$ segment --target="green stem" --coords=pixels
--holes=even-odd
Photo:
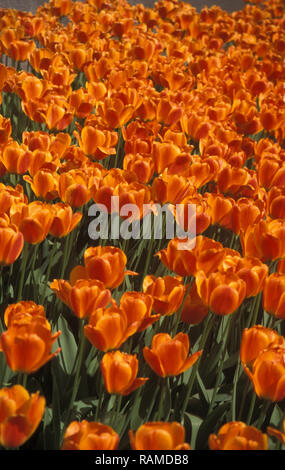
[[[24,283],[25,276],[27,263],[28,259],[29,249],[29,244],[25,242],[23,250],[22,255],[21,272],[17,299],[18,301],[22,300],[22,296]]]
[[[51,252],[50,257],[49,263],[46,275],[46,280],[44,289],[42,299],[42,304],[44,303],[46,295],[46,291],[48,286],[49,279],[51,271],[52,263],[57,247],[57,243],[54,241]]]
[[[192,277],[185,290],[185,294],[184,295],[183,300],[179,309],[176,316],[175,321],[175,325],[173,331],[173,337],[176,335],[178,328],[182,312],[183,307],[188,296],[194,281],[194,277]]]
[[[73,406],[77,395],[80,384],[80,375],[83,362],[86,339],[84,333],[84,321],[82,321],[81,324],[81,328],[79,338],[79,348],[77,360],[76,371],[74,379],[74,383],[73,387],[69,406],[62,433],[62,439],[63,439],[65,431],[69,423],[72,411]]]
[[[219,386],[222,371],[224,362],[223,360],[225,357],[226,349],[231,325],[233,324],[234,316],[234,314],[231,314],[230,318],[226,318],[227,322],[225,329],[223,333],[223,341],[221,354],[222,358],[218,370],[216,382],[214,388],[212,397],[208,412],[208,416],[212,411],[214,406],[218,388]]]
[[[194,384],[199,363],[199,358],[193,366],[187,388],[187,390],[183,405],[182,406],[182,411],[181,416],[183,417],[188,405],[189,397],[191,396],[192,388]],[[215,315],[211,312],[210,311],[206,319],[202,335],[199,344],[199,350],[203,350],[215,319]]]

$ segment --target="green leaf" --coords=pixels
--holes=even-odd
[[[71,374],[73,370],[74,363],[77,353],[78,347],[73,334],[70,329],[66,321],[62,315],[60,315],[58,321],[58,329],[62,332],[58,339],[59,346],[61,347],[61,351],[58,356],[60,364],[66,373]]]
[[[230,403],[224,403],[217,406],[210,415],[206,417],[200,427],[197,435],[196,446],[196,450],[208,450],[208,439],[210,434],[215,432],[215,430],[223,424],[223,417],[226,412],[230,407]]]

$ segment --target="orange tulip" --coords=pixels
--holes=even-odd
[[[0,223],[0,264],[4,265],[8,265],[13,264],[20,255],[23,249],[24,245],[24,237],[22,233],[18,231],[18,229],[14,226],[2,226]]]
[[[103,283],[99,281],[91,279],[87,279],[77,280],[73,285],[66,281],[61,279],[59,280],[54,280],[50,285],[50,287],[55,293],[73,312],[78,318],[84,318],[89,317],[97,308],[105,308],[111,300],[111,292],[107,289],[105,287]]]
[[[254,326],[243,330],[241,343],[240,350],[240,354],[241,362],[250,368],[258,356],[260,352],[274,345],[285,346],[285,339],[274,330],[265,327],[261,325],[256,325]]]
[[[170,270],[181,276],[195,275],[200,270],[204,270],[206,274],[216,270],[219,264],[222,260],[225,254],[222,244],[199,234],[195,239],[185,240],[174,238],[168,244],[167,248],[162,250],[156,254],[165,266]]]
[[[39,369],[61,351],[59,347],[53,354],[51,351],[53,344],[61,333],[60,331],[52,335],[50,325],[44,317],[23,315],[25,316],[13,321],[6,331],[3,332],[0,338],[0,349],[4,354],[8,365],[13,371],[24,372],[29,374],[35,372]]]
[[[88,324],[84,326],[84,333],[88,340],[98,349],[105,352],[109,350],[118,348],[132,335],[136,332],[140,324],[139,322],[129,323],[126,313],[113,301],[111,307],[105,308],[100,308],[94,311],[90,316]]]
[[[169,423],[165,422],[149,422],[140,426],[134,434],[130,429],[129,434],[131,448],[134,450],[190,450],[190,445],[185,442],[185,430],[182,425],[177,422],[173,422]]]
[[[84,267],[75,267],[70,276],[73,283],[74,279],[80,279],[76,276],[83,276],[80,278],[87,278],[96,279],[104,283],[105,287],[112,289],[118,287],[123,281],[126,274],[137,274],[131,271],[125,270],[127,259],[126,255],[121,249],[111,246],[98,246],[96,247],[90,247],[85,250],[84,255]]]
[[[252,426],[249,426],[242,422],[235,421],[227,423],[221,427],[217,435],[211,434],[208,439],[210,450],[268,450],[268,437],[256,428]]]
[[[13,142],[8,142],[4,148],[3,152],[1,156],[1,160],[3,164],[9,173],[24,174],[28,170],[32,157],[32,153],[22,145],[20,145],[15,141],[11,141]]]
[[[269,314],[273,315],[278,318],[285,319],[285,274],[281,273],[274,273],[266,278],[263,291],[263,307]]]
[[[140,155],[139,153],[133,154],[130,153],[125,155],[123,164],[123,168],[128,171],[133,172],[136,174],[139,183],[148,183],[151,179],[154,173],[154,164],[153,159],[149,156]]]
[[[133,291],[126,291],[122,296],[120,300],[120,307],[125,313],[127,317],[129,324],[138,324],[138,331],[142,331],[151,325],[160,318],[160,314],[151,315],[153,306],[153,297],[145,293]]]
[[[274,260],[285,257],[285,225],[282,219],[269,219],[265,220],[262,220],[252,226],[249,226],[245,232],[241,232],[241,236],[240,238],[244,255],[246,256],[259,258],[261,261]]]
[[[153,275],[149,275],[144,278],[143,285],[143,291],[148,294],[152,296],[153,300],[153,308],[155,312],[164,315],[171,315],[178,310],[183,300],[185,292],[185,287],[182,282],[181,278],[177,276],[173,277],[171,276],[159,277],[157,278]]]
[[[218,315],[227,315],[232,313],[237,310],[245,298],[246,292],[246,282],[240,278],[235,274],[215,272],[212,273],[207,277],[203,271],[199,271],[196,276],[197,291],[199,295],[206,303],[213,312]]]
[[[59,179],[59,183],[58,189],[60,198],[64,203],[68,204],[73,207],[80,207],[87,203],[91,199],[91,195],[88,186],[88,179],[86,175],[83,171],[79,170],[71,170],[61,174]]]
[[[0,442],[3,447],[14,448],[21,446],[32,436],[38,427],[43,417],[45,406],[45,398],[39,395],[39,392],[29,394],[27,390],[20,385],[15,385],[13,386],[0,389],[0,407],[1,411],[0,420]]]
[[[186,296],[181,313],[181,317],[180,318],[182,322],[190,324],[199,324],[205,318],[209,311],[209,307],[199,295],[197,289],[196,281],[194,281],[193,285],[192,285],[188,295]]]
[[[56,172],[51,169],[47,168],[42,168],[37,171],[32,178],[28,175],[24,175],[23,179],[29,183],[34,193],[38,198],[42,198],[48,201],[54,200],[59,197],[58,192],[58,186],[59,176]]]
[[[147,378],[137,378],[138,368],[138,358],[134,355],[123,353],[117,350],[104,354],[101,363],[101,369],[103,376],[106,389],[110,394],[128,395],[141,386],[149,379]]]
[[[282,444],[285,444],[285,418],[283,421],[283,432],[269,426],[268,428],[267,426],[267,433],[271,436],[275,437],[276,438],[282,442]]]
[[[168,334],[160,333],[154,336],[152,340],[151,348],[148,347],[144,347],[143,352],[144,357],[149,366],[154,370],[156,374],[162,377],[178,375],[185,371],[189,368],[192,367],[199,358],[202,353],[202,350],[198,351],[192,355],[187,357],[190,345],[188,336],[187,334],[179,333],[173,338]]]
[[[73,213],[71,208],[68,204],[59,203],[52,205],[55,212],[53,220],[49,230],[50,234],[56,237],[63,237],[68,235],[78,225],[82,218],[82,213],[80,212]]]
[[[4,316],[5,325],[8,327],[12,324],[14,320],[18,320],[23,316],[39,316],[45,319],[45,311],[43,306],[37,304],[33,301],[20,301],[16,303],[8,305],[9,306],[5,309]]]
[[[53,206],[37,201],[27,204],[14,204],[10,210],[11,221],[15,223],[24,237],[24,239],[27,243],[36,244],[41,243],[47,236],[54,217]]]
[[[251,370],[244,364],[243,366],[254,387],[255,392],[259,398],[261,398],[275,402],[282,401],[285,397],[285,346],[277,346],[273,345],[260,352],[253,364]]]
[[[119,435],[109,426],[96,422],[89,422],[83,419],[81,422],[75,421],[71,422],[65,431],[63,443],[61,450],[116,450],[119,442]]]
[[[1,114],[0,116],[0,146],[3,145],[7,144],[10,138],[12,132],[12,128],[10,119],[4,118]],[[1,100],[0,102],[1,104]]]

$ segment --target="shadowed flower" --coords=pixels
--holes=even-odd
[[[209,441],[208,439],[210,450],[268,450],[268,439],[266,434],[264,434],[256,428],[252,426],[249,426],[242,422],[235,421],[227,423],[221,427],[217,435],[213,434],[209,435]]]
[[[183,426],[177,422],[149,422],[140,426],[134,434],[132,430],[129,431],[130,444],[133,450],[190,450],[190,445],[185,442],[185,430]]]
[[[96,422],[89,422],[85,420],[80,421],[82,422],[74,421],[70,423],[65,432],[63,444],[61,450],[113,450],[117,449],[119,441],[119,435],[109,426]]]
[[[285,398],[285,346],[278,346],[273,345],[260,352],[253,364],[251,370],[244,364],[243,366],[246,373],[250,379],[254,387],[255,392],[259,398],[261,398],[275,402],[279,402]]]
[[[249,367],[251,367],[255,360],[258,356],[260,352],[274,345],[285,346],[285,339],[277,333],[277,331],[265,327],[261,325],[256,325],[252,327],[244,329],[242,335],[240,350],[240,356],[241,362]]]
[[[29,394],[27,390],[20,385],[14,385],[14,386],[0,389],[0,442],[3,447],[12,448],[18,447],[24,444],[34,433],[39,425],[44,413],[45,405],[45,397],[39,396],[39,392]]]

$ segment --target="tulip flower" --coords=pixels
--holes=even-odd
[[[109,426],[96,422],[91,422],[84,420],[80,421],[74,421],[69,424],[65,432],[63,443],[61,450],[116,450],[119,442],[119,435]]]
[[[270,261],[285,257],[284,241],[285,239],[285,225],[283,219],[268,219],[266,220],[262,220],[253,225],[248,227],[246,231],[241,233],[241,242],[244,255],[258,258],[264,262],[270,260]]]
[[[260,352],[274,345],[285,346],[285,339],[274,330],[260,325],[256,325],[249,328],[243,330],[240,349],[240,356],[241,362],[249,367],[251,367],[258,356]]]
[[[133,450],[190,450],[190,445],[185,442],[185,429],[179,422],[147,422],[139,427],[135,433],[131,430],[129,432],[130,443]]]
[[[50,325],[44,317],[38,316],[29,316],[25,315],[22,317],[14,320],[7,330],[3,332],[0,338],[0,349],[4,354],[8,365],[13,371],[22,372],[29,374],[36,372],[45,364],[59,353],[60,347],[55,352],[51,352],[53,344],[61,333],[59,330],[56,334],[52,334]]]
[[[245,298],[246,294],[246,284],[244,280],[240,278],[236,274],[215,272],[211,274],[207,277],[203,271],[199,271],[196,276],[197,291],[199,295],[206,303],[213,312],[218,315],[227,315],[232,313],[237,310]]]
[[[198,351],[192,355],[188,356],[189,348],[190,347],[188,335],[187,334],[179,333],[173,338],[168,334],[164,333],[159,333],[154,336],[152,340],[151,348],[147,347],[144,347],[143,352],[144,357],[149,366],[153,369],[156,374],[162,377],[178,375],[185,371],[189,368],[192,367],[199,358],[202,353],[202,350]]]
[[[278,318],[285,319],[285,274],[276,272],[272,274],[266,278],[264,285],[263,294],[263,306],[266,311],[270,314]]]
[[[235,421],[224,424],[220,429],[217,435],[211,433],[208,440],[210,450],[268,450],[268,437],[256,428],[252,426],[249,426],[242,422]]]
[[[112,352],[105,353],[101,362],[101,369],[103,376],[106,389],[110,394],[128,395],[141,386],[149,379],[147,378],[137,378],[138,368],[138,360],[136,355],[127,354],[119,351],[110,351]]]
[[[111,246],[98,246],[96,247],[90,247],[85,250],[84,255],[84,267],[75,267],[71,273],[70,277],[72,284],[77,279],[83,278],[88,279],[96,279],[104,283],[105,287],[112,289],[118,287],[123,282],[125,275],[131,274],[134,275],[137,273],[131,271],[125,270],[127,259],[125,253],[118,248]]]
[[[180,305],[181,305],[184,297],[185,291],[185,287],[182,282],[181,278],[177,276],[174,277],[170,276],[160,277],[156,278],[154,275],[149,275],[144,278],[143,285],[143,291],[153,297],[153,308],[155,312],[164,315],[170,315],[179,310]]]
[[[252,365],[252,371],[244,364],[243,366],[246,373],[250,379],[254,387],[255,392],[259,398],[261,398],[275,402],[279,402],[285,398],[285,347],[277,345],[278,346],[273,345],[260,352]]]
[[[24,237],[22,233],[14,226],[3,226],[2,227],[0,223],[0,265],[8,265],[12,264],[17,260],[21,253],[23,249],[24,245]]]
[[[198,295],[196,281],[194,281],[193,285],[192,285],[188,294],[185,299],[182,309],[180,318],[182,322],[189,324],[199,324],[206,317],[209,312],[209,307],[202,298]]]
[[[55,211],[52,223],[49,230],[50,234],[56,237],[63,237],[68,235],[78,225],[82,218],[82,213],[80,212],[73,213],[71,208],[68,204],[58,203],[53,205],[54,212]]]
[[[88,318],[97,308],[105,308],[111,300],[111,292],[106,288],[102,282],[92,279],[85,279],[77,280],[73,285],[67,281],[60,279],[58,280],[54,280],[50,285],[50,287],[55,293],[73,312],[78,318]]]
[[[3,447],[14,448],[21,446],[34,434],[42,419],[45,407],[45,398],[39,395],[39,392],[29,394],[27,390],[20,385],[16,385],[0,389],[0,407],[1,411],[0,418],[0,442]]]
[[[140,325],[140,321],[136,321],[133,323],[129,323],[126,313],[113,301],[111,307],[105,308],[100,308],[94,311],[92,315],[89,318],[88,324],[84,326],[84,333],[88,340],[98,349],[105,352],[109,350],[118,348],[132,335],[136,332]]]
[[[34,245],[42,242],[48,234],[51,225],[53,221],[54,213],[52,205],[46,204],[39,201],[35,201],[28,204],[13,204],[10,210],[11,221],[16,224],[23,235],[26,242]]]
[[[13,321],[18,319],[24,316],[39,316],[43,318],[46,316],[44,307],[35,303],[34,301],[20,301],[16,303],[8,305],[4,313],[4,321],[6,326],[9,327],[13,322]]]
[[[140,292],[132,291],[126,291],[122,296],[120,300],[120,307],[125,313],[127,317],[129,324],[133,324],[137,323],[139,332],[144,330],[155,322],[160,318],[160,314],[152,315],[153,303],[153,297],[149,294]]]
[[[224,257],[224,252],[222,244],[204,236],[200,235],[194,239],[186,240],[175,238],[169,242],[167,248],[160,251],[157,255],[166,267],[170,270],[181,276],[185,276],[194,275],[201,269],[206,272],[215,271],[218,265]]]

